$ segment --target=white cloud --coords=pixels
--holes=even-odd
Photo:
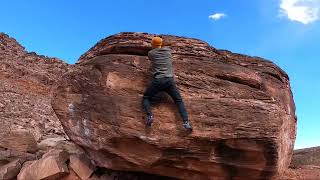
[[[320,12],[320,0],[281,0],[280,8],[280,12],[282,16],[283,15],[287,16],[290,20],[295,21],[297,21],[304,24],[308,24],[316,21],[319,20]]]
[[[224,17],[226,17],[226,14],[222,13],[216,13],[214,14],[209,16],[209,18],[214,20],[218,20]]]

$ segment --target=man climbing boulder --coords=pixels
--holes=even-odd
[[[172,62],[173,59],[171,53],[171,49],[168,47],[162,47],[162,38],[158,37],[154,37],[151,42],[152,48],[148,53],[148,57],[152,64],[152,70],[153,78],[150,84],[146,89],[144,93],[143,100],[143,106],[145,111],[147,115],[147,119],[146,122],[147,126],[151,126],[153,119],[153,115],[151,109],[150,99],[159,92],[163,91],[170,95],[173,100],[177,106],[183,121],[183,127],[188,130],[192,132],[192,127],[188,119],[188,115],[182,98],[178,89],[177,89],[174,77]]]

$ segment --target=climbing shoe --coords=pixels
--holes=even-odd
[[[151,125],[153,122],[153,115],[147,115],[146,125],[148,126],[152,126]]]
[[[189,121],[184,121],[183,126],[184,128],[190,131],[192,131],[192,127]]]

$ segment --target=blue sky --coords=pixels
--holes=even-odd
[[[85,1],[81,0],[57,0],[53,1],[45,0],[6,0],[1,2],[0,19],[0,32],[4,32],[17,39],[29,51],[34,51],[40,54],[60,58],[70,63],[75,63],[80,56],[102,38],[119,32],[128,31],[178,35],[197,38],[206,41],[213,46],[219,49],[227,49],[234,52],[263,57],[274,62],[289,74],[297,110],[298,122],[298,133],[295,148],[301,148],[315,146],[320,146],[320,124],[319,120],[320,98],[319,68],[320,64],[320,25],[319,21],[320,9],[320,0],[203,0],[199,1],[191,0],[100,0]]]

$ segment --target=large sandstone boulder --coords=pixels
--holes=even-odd
[[[0,59],[1,63],[0,68],[0,121],[1,125],[0,136],[0,179],[16,179],[22,165],[27,167],[34,162],[40,162],[36,160],[43,154],[51,149],[62,149],[72,154],[82,154],[83,150],[76,145],[66,136],[59,120],[51,107],[51,98],[52,88],[62,74],[66,72],[71,65],[68,64],[59,59],[38,55],[33,52],[28,52],[14,39],[3,33],[0,33]],[[34,175],[38,177],[43,173],[49,174],[48,171],[54,171],[55,159],[49,158],[43,163],[39,163],[49,169],[42,169],[35,165],[36,168],[29,168],[27,172],[23,170],[26,179],[31,177],[27,175]],[[67,175],[62,178],[73,179],[80,178],[70,167],[70,173],[61,173]],[[72,165],[81,170],[85,168],[81,162],[76,162]],[[49,178],[62,179],[60,173],[55,176],[49,175]],[[51,165],[46,163],[52,163]]]
[[[181,120],[175,106],[171,100],[165,96],[155,97],[153,109],[155,121],[151,128],[145,127],[145,116],[141,106],[142,94],[150,79],[150,63],[146,57],[152,35],[144,33],[122,33],[104,39],[82,56],[77,65],[69,70],[62,78],[57,87],[52,103],[53,108],[61,122],[66,133],[72,141],[83,147],[89,155],[99,166],[116,170],[137,171],[185,179],[206,179],[223,178],[265,179],[273,177],[278,173],[283,173],[290,163],[296,132],[296,120],[294,103],[287,74],[271,62],[257,57],[250,57],[216,49],[199,40],[173,36],[163,36],[165,43],[173,49],[175,79],[185,101],[194,130],[190,135],[184,131],[181,125]]]

